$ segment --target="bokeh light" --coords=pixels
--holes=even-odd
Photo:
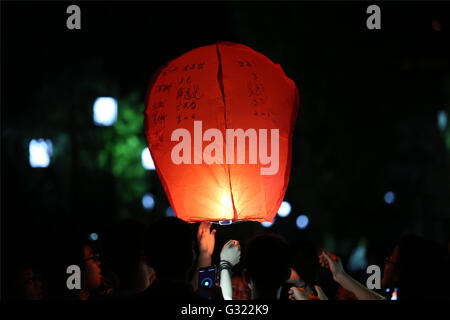
[[[116,122],[118,109],[117,105],[117,101],[113,98],[109,97],[100,97],[95,100],[93,108],[94,116],[94,124],[101,126],[111,126]]]
[[[261,223],[262,226],[266,228],[268,228],[272,226],[275,222],[276,219],[274,218],[272,222],[266,221]]]
[[[155,201],[154,196],[150,193],[146,193],[142,198],[142,204],[144,209],[149,211],[153,209],[155,205]]]
[[[146,170],[155,170],[155,166],[149,150],[147,147],[142,151],[141,155],[142,165]]]
[[[441,132],[445,131],[447,126],[447,114],[444,110],[440,110],[438,113],[437,117],[438,127]]]
[[[387,192],[386,192],[384,196],[384,201],[388,204],[392,204],[395,200],[395,194],[391,191]]]
[[[291,210],[291,206],[289,202],[285,201],[283,201],[278,211],[278,215],[281,217],[286,217],[290,214]]]
[[[308,226],[309,222],[309,218],[305,215],[301,215],[297,217],[296,224],[298,228],[302,230],[304,229]]]
[[[48,167],[50,163],[50,158],[53,152],[53,148],[51,140],[37,139],[39,140],[32,139],[29,144],[29,160],[30,166],[34,168],[42,167]]]
[[[171,208],[173,207],[168,207],[166,211],[166,216],[169,217],[176,217],[176,215],[173,209]]]

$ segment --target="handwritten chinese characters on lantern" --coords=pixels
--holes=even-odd
[[[226,42],[220,42],[192,50],[171,61],[154,75],[147,92],[144,124],[150,150],[159,177],[177,217],[189,222],[208,221],[272,221],[283,199],[289,180],[291,161],[292,137],[298,109],[298,92],[294,82],[285,75],[281,67],[263,55],[243,45]]]

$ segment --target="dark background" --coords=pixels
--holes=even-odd
[[[81,2],[81,30],[67,30],[66,25],[68,3],[2,2],[1,172],[2,262],[7,261],[11,252],[33,253],[42,240],[70,230],[101,233],[105,227],[120,219],[133,218],[148,224],[164,215],[169,204],[155,171],[145,171],[140,164],[141,150],[147,145],[142,125],[145,91],[152,74],[159,66],[191,49],[223,40],[245,44],[280,64],[299,89],[300,107],[294,134],[292,168],[289,185],[285,198],[293,207],[292,213],[286,218],[278,217],[271,228],[265,229],[257,222],[218,227],[217,245],[233,237],[244,242],[252,234],[265,231],[280,233],[290,240],[306,239],[346,257],[362,238],[370,248],[387,248],[404,233],[413,232],[443,244],[449,243],[450,217],[450,185],[449,176],[450,128],[440,132],[437,123],[438,111],[445,110],[449,114],[450,84],[449,5],[444,3],[381,3],[382,30],[367,30],[366,25],[368,3],[228,2],[183,2],[155,3]],[[98,96],[114,96],[119,102],[119,117],[125,106],[137,116],[137,129],[132,132],[141,145],[139,151],[123,159],[114,157],[114,145],[127,138],[127,131],[93,125],[92,104]],[[29,164],[28,146],[31,139],[51,139],[55,151],[48,168],[32,168]],[[155,194],[156,206],[151,212],[143,210],[141,199],[144,192]],[[310,222],[306,230],[298,230],[295,221],[299,214],[307,214]],[[395,192],[395,202],[389,206],[383,198],[387,191]],[[106,153],[109,161],[100,165],[98,159],[100,152]],[[128,169],[117,172],[113,169],[121,160]]]

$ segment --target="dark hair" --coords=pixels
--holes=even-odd
[[[15,300],[24,300],[24,284],[23,280],[24,276],[26,270],[31,269],[36,276],[36,265],[25,257],[18,256],[13,258],[12,257],[10,264],[6,266],[8,275],[2,283],[6,284],[5,292],[2,293],[3,298]]]
[[[399,299],[437,299],[448,298],[449,279],[448,274],[448,254],[438,245],[431,241],[415,235],[406,235],[397,244],[398,258],[395,264],[395,271],[398,277]]]
[[[39,274],[39,278],[45,277],[43,271],[45,271],[45,259],[43,255],[46,243],[45,238],[46,232],[43,232],[42,228],[33,228],[24,223],[22,233],[12,234],[9,240],[16,243],[14,249],[6,250],[2,251],[3,256],[2,265],[2,285],[0,286],[2,298],[7,299],[18,299],[23,300],[23,282],[21,281],[25,270],[30,269],[36,274]]]
[[[165,278],[183,277],[186,278],[193,261],[193,241],[194,239],[192,230],[189,224],[175,217],[168,217],[162,219],[150,226],[146,234],[145,239],[144,249],[147,262],[155,271],[158,279]]]
[[[315,244],[309,241],[298,241],[293,244],[293,268],[305,282],[307,285],[312,286],[316,283],[320,266],[318,260],[317,248]]]
[[[291,259],[289,246],[285,240],[280,236],[272,234],[262,234],[256,236],[249,241],[247,245],[244,257],[244,263],[248,276],[258,290],[266,292],[277,290],[289,277],[290,273],[290,267]]]
[[[137,221],[128,219],[120,222],[107,229],[101,239],[102,249],[102,262],[106,265],[120,277],[125,277],[129,275],[139,263],[144,253],[144,243],[145,225]]]
[[[87,234],[74,232],[52,234],[54,238],[47,249],[49,249],[46,258],[48,262],[48,272],[47,274],[49,286],[49,299],[73,299],[79,291],[78,289],[68,290],[66,286],[66,282],[68,275],[66,272],[68,266],[72,265],[76,265],[80,266],[83,275],[83,264],[84,247],[89,246],[93,251],[94,249],[92,244],[89,240]]]

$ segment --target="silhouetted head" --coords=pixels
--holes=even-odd
[[[320,267],[317,256],[317,248],[313,242],[307,241],[298,241],[293,244],[293,267],[297,272],[303,281],[308,285],[313,286],[316,282],[318,272]]]
[[[244,257],[245,277],[253,291],[255,288],[260,293],[274,294],[290,276],[290,266],[291,260],[289,247],[286,241],[278,235],[268,234],[262,234],[251,239],[247,245]]]
[[[400,239],[395,247],[385,266],[382,282],[383,287],[390,288],[397,287],[399,290],[399,299],[430,299],[448,297],[448,293],[445,292],[448,287],[448,256],[443,248],[442,248],[435,243],[418,236],[412,235],[408,235]]]
[[[99,258],[92,248],[92,245],[85,234],[67,233],[56,236],[58,241],[55,241],[53,246],[49,248],[49,271],[48,275],[50,288],[52,292],[51,298],[64,299],[74,299],[87,298],[91,291],[97,288],[101,285],[102,278]],[[75,289],[69,290],[66,283],[68,278],[75,273],[67,273],[68,267],[74,265],[80,267],[80,278],[81,290]]]
[[[15,245],[7,250],[2,251],[2,279],[0,287],[2,299],[25,300],[40,300],[47,296],[46,269],[47,262],[43,254],[49,250],[45,236],[47,233],[43,227],[32,226],[24,223],[20,232],[14,232],[9,235],[9,243]]]
[[[131,220],[123,220],[110,228],[106,231],[101,239],[102,243],[102,261],[115,273],[121,278],[128,277],[135,272],[144,255],[144,243],[145,225],[137,221]]]
[[[148,264],[155,270],[157,279],[186,280],[190,269],[193,263],[193,243],[194,239],[192,230],[189,224],[175,217],[168,217],[162,219],[150,226],[145,237],[145,254]]]
[[[9,286],[7,296],[8,299],[19,300],[43,300],[43,295],[42,286],[43,284],[36,272],[33,266],[28,264],[16,264],[16,268],[9,273],[6,282]]]

